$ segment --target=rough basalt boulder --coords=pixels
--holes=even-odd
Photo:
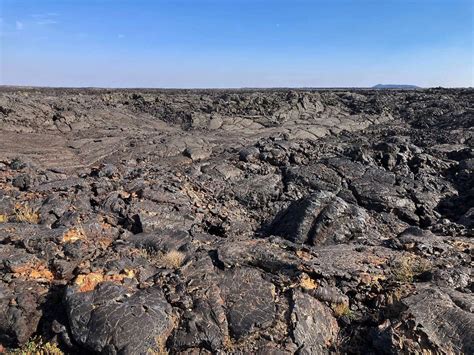
[[[165,348],[166,341],[175,325],[175,319],[172,313],[172,308],[165,298],[161,290],[155,287],[141,290],[128,290],[121,286],[106,282],[99,285],[92,291],[82,292],[70,288],[65,299],[69,323],[74,340],[86,348],[94,352],[130,354],[145,353],[150,350],[161,351]]]
[[[298,347],[298,354],[315,354],[330,353],[331,348],[334,346],[339,332],[339,326],[330,309],[324,304],[307,294],[296,291],[293,295],[293,307],[291,315],[291,321],[293,325],[292,331],[292,335],[295,343]]]
[[[470,294],[461,293],[451,289],[421,286],[417,290],[414,294],[404,299],[403,302],[408,308],[405,312],[407,316],[411,317],[415,327],[415,331],[424,333],[432,344],[432,346],[446,353],[461,353],[468,354],[474,352],[474,340],[472,336],[474,328],[474,297]]]
[[[280,213],[271,224],[270,231],[271,234],[278,235],[297,243],[304,243],[312,245],[322,245],[346,242],[350,240],[365,237],[370,221],[370,217],[365,210],[355,205],[348,203],[341,198],[330,192],[319,191],[292,203],[288,208]]]
[[[224,274],[219,284],[224,301],[226,305],[229,328],[231,336],[237,340],[258,330],[270,326],[275,316],[275,288],[273,284],[265,280],[258,271],[247,268],[239,268],[228,271]]]

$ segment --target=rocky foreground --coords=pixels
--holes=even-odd
[[[196,91],[24,89],[2,88],[0,92],[0,343],[5,351],[31,344],[39,335],[48,346],[44,353],[170,354],[249,353],[270,354],[371,353],[474,353],[474,319],[472,264],[474,207],[474,89],[314,91]]]

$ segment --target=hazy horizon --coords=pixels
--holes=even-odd
[[[199,87],[174,87],[170,86],[166,87],[152,86],[119,86],[121,87],[113,86],[81,86],[67,85],[63,86],[49,85],[34,85],[0,84],[0,87],[34,88],[55,89],[102,89],[106,90],[111,89],[121,89],[138,90],[142,89],[149,90],[202,90],[257,90],[261,89],[278,90],[290,89],[301,90],[319,90],[332,89],[336,90],[341,89],[374,89],[377,84],[370,86],[363,87],[361,86],[348,86],[328,87],[306,86],[260,86],[246,87],[244,86],[240,87],[236,86],[230,87],[209,87],[205,86]],[[472,88],[471,86],[467,87],[462,86],[458,87],[445,87],[441,86],[421,87],[415,85],[417,89],[446,88],[460,88],[458,89],[467,88]],[[408,86],[412,86],[409,84],[392,84],[381,84],[383,85]]]
[[[138,88],[316,88],[372,87],[377,84],[398,84],[425,87],[474,87],[473,61],[473,3],[466,0],[388,0],[383,2],[371,0],[293,1],[231,0],[119,1],[0,0],[0,85],[56,87]]]

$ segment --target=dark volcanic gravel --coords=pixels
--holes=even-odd
[[[1,88],[0,99],[0,348],[19,348],[36,335],[67,353],[139,354],[168,352],[172,354],[251,353],[265,354],[376,353],[474,353],[474,321],[472,265],[474,207],[474,89],[312,91],[294,90],[167,90],[22,89]]]

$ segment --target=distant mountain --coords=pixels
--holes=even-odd
[[[378,84],[374,86],[371,88],[378,89],[416,89],[421,88],[415,85],[393,84]]]

